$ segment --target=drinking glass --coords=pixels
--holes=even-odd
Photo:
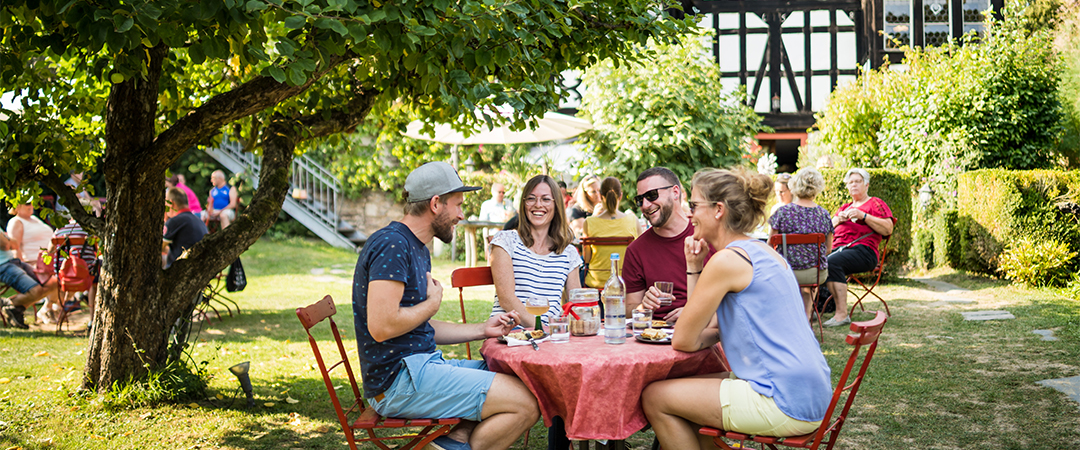
[[[555,316],[550,318],[548,324],[550,332],[550,337],[549,341],[555,343],[564,343],[569,342],[570,334],[570,315],[562,315],[560,316]]]
[[[661,307],[670,306],[673,299],[673,291],[674,283],[666,281],[658,281],[653,284],[662,293],[658,297]]]
[[[649,328],[652,328],[652,323],[653,311],[649,309],[634,309],[632,312],[632,326],[634,330],[641,330]]]
[[[542,297],[524,297],[522,300],[528,313],[536,316],[535,325],[535,330],[543,330],[541,316],[548,311],[549,305],[547,299]]]

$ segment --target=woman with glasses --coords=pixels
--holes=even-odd
[[[853,168],[845,174],[845,183],[853,201],[841,206],[831,220],[835,231],[833,245],[836,250],[828,256],[828,275],[826,284],[835,302],[836,310],[834,317],[821,324],[827,328],[851,323],[847,307],[847,274],[866,272],[874,269],[878,263],[879,246],[883,236],[891,235],[894,227],[891,209],[882,199],[868,195],[870,180],[869,173],[865,169]]]
[[[792,178],[792,175],[788,173],[782,173],[777,175],[774,185],[774,193],[776,194],[777,202],[771,209],[769,214],[770,216],[776,212],[779,208],[793,202],[793,194],[789,187],[789,183]]]
[[[742,170],[705,169],[694,175],[689,205],[695,234],[685,240],[689,298],[671,341],[675,351],[696,352],[721,342],[732,371],[698,377],[666,380],[649,384],[642,396],[644,410],[662,447],[675,449],[714,448],[711,439],[696,433],[701,425],[742,433],[780,437],[805,435],[818,429],[831,399],[830,370],[803,312],[801,297],[795,277],[784,259],[768,245],[747,235],[764,219],[766,200],[772,190],[772,181],[766,176]],[[708,244],[719,251],[703,265],[702,249]]]
[[[529,180],[523,189],[523,198],[518,210],[518,225],[516,229],[500,231],[493,236],[490,249],[492,274],[496,291],[496,297],[492,309],[492,316],[503,312],[518,311],[523,324],[534,324],[536,316],[528,313],[523,302],[526,297],[538,297],[547,299],[549,307],[547,312],[541,315],[542,322],[546,324],[550,317],[562,314],[561,300],[565,291],[580,287],[580,269],[583,261],[576,248],[572,245],[573,235],[567,223],[564,206],[555,179],[545,175],[538,175]]]
[[[601,182],[600,191],[602,198],[601,209],[594,215],[585,219],[583,231],[583,237],[629,237],[636,238],[641,232],[636,216],[619,210],[623,193],[621,183],[615,177],[607,177]],[[612,253],[618,250],[620,246],[590,246],[583,250],[589,262],[589,270],[585,279],[585,284],[590,287],[597,288],[602,288],[610,274],[610,257]]]

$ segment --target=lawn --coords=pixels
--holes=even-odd
[[[350,348],[355,348],[350,318],[351,278],[356,255],[313,242],[261,240],[243,255],[249,279],[248,289],[232,296],[243,309],[242,315],[207,324],[197,331],[193,359],[204,362],[213,377],[208,398],[182,404],[107,411],[102,405],[108,398],[97,395],[74,395],[85,359],[86,337],[0,328],[0,449],[12,447],[27,449],[340,449],[346,447],[294,309],[332,294]],[[837,449],[876,449],[914,446],[933,449],[1017,448],[1080,449],[1080,416],[1077,404],[1058,392],[1034,383],[1039,380],[1080,375],[1079,301],[1059,297],[1050,291],[1024,289],[993,280],[940,271],[925,275],[972,289],[966,296],[978,301],[972,305],[941,305],[928,298],[921,284],[904,278],[879,288],[894,312]],[[244,410],[242,394],[234,403],[237,383],[227,367],[248,360],[258,406]],[[469,321],[486,318],[494,292],[491,287],[465,289]],[[827,330],[823,350],[836,375],[847,356],[841,330]],[[1016,320],[965,323],[958,312],[967,309],[1005,309],[1017,316]],[[456,290],[447,288],[439,318],[451,319],[458,314]],[[436,260],[434,276],[449,286],[449,274],[458,264]],[[546,448],[544,429],[539,422],[532,432],[529,449]],[[648,448],[652,433],[644,431],[630,440],[635,448]],[[1053,329],[1058,341],[1041,341],[1034,329]],[[465,357],[464,345],[443,348],[446,354]],[[324,345],[329,344],[328,334],[317,336]],[[870,318],[863,312],[855,320]]]

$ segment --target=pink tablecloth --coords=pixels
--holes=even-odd
[[[647,422],[641,406],[640,396],[645,387],[654,381],[724,371],[726,367],[719,346],[694,353],[684,353],[673,350],[670,345],[644,344],[630,338],[622,345],[605,345],[602,336],[574,337],[566,344],[541,343],[539,352],[528,346],[509,347],[495,339],[485,340],[481,352],[491,370],[518,376],[538,398],[545,425],[550,426],[552,417],[560,416],[566,421],[566,434],[570,439],[583,440],[607,439],[622,440],[643,428]]]

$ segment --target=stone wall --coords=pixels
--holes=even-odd
[[[368,236],[393,221],[400,221],[403,217],[403,204],[396,202],[396,194],[380,191],[369,191],[359,198],[352,199],[346,198],[341,199],[339,210],[343,220],[351,224],[358,230]]]

